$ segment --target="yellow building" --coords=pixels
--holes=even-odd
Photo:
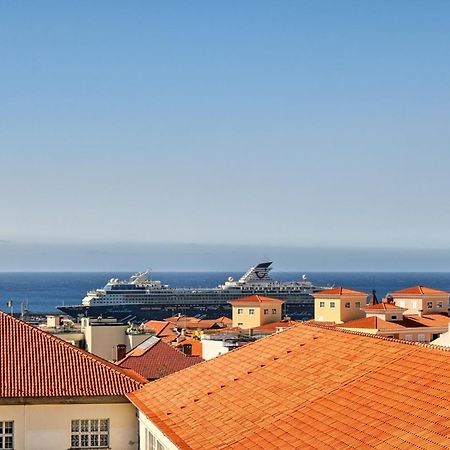
[[[251,329],[269,323],[281,321],[282,317],[282,306],[286,301],[257,295],[247,297],[234,300],[229,302],[232,306],[232,313],[233,327],[239,327],[243,329]]]
[[[364,292],[340,287],[331,289],[325,290],[312,294],[314,298],[314,320],[320,322],[331,322],[337,324],[364,317],[363,309],[366,305],[368,294]]]

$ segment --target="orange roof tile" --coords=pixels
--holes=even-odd
[[[394,304],[395,303],[388,303],[382,302],[384,303],[370,304],[360,309],[368,311],[375,310],[382,310],[386,311],[387,310],[406,311],[407,309],[408,308],[403,308]]]
[[[29,397],[80,397],[103,396],[122,396],[141,387],[146,380],[130,371],[126,371],[94,355],[79,349],[57,337],[39,329],[0,311],[0,397],[6,398]]]
[[[147,330],[153,330],[155,334],[155,336],[167,335],[172,333],[172,331],[170,328],[170,323],[166,321],[150,320],[144,324],[144,328]]]
[[[335,287],[337,288],[328,289],[320,291],[313,293],[313,296],[336,295],[361,295],[368,296],[369,294],[365,292],[360,291],[341,287]]]
[[[393,296],[406,295],[421,295],[446,294],[450,294],[450,292],[445,290],[441,290],[420,285],[412,287],[411,287],[396,291],[389,293]]]
[[[261,304],[262,303],[285,303],[285,300],[282,300],[274,298],[257,295],[252,295],[254,296],[250,296],[233,300],[229,301],[228,303],[232,304],[232,305],[236,303],[257,303]]]
[[[288,328],[296,325],[302,322],[297,321],[289,320],[288,320],[283,320],[281,321],[269,323],[252,328],[252,331],[266,331],[275,332],[277,328]]]
[[[122,360],[117,363],[120,367],[134,370],[146,379],[154,379],[159,378],[199,363],[204,360],[196,356],[189,357],[172,346],[167,344],[157,337],[152,336],[132,350]]]
[[[340,328],[355,328],[366,329],[389,330],[402,330],[410,328],[428,327],[443,328],[447,328],[450,323],[450,317],[445,314],[431,314],[429,315],[425,315],[421,317],[417,315],[411,315],[403,316],[403,319],[398,321],[386,321],[376,317],[372,317],[357,319],[337,325]]]
[[[405,342],[338,329],[324,328],[299,323],[299,325],[147,385],[138,391],[127,396],[180,449],[204,450],[221,449],[367,449],[450,449],[450,352],[424,344]]]
[[[367,318],[356,319],[351,321],[336,325],[336,327],[341,328],[354,328],[376,330],[398,330],[403,328],[399,322],[392,322],[386,321],[377,317],[365,317]]]

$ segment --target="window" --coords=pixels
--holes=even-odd
[[[391,320],[397,320],[397,316],[396,315],[392,315],[391,318]]]
[[[12,449],[14,448],[13,444],[14,432],[14,425],[13,421],[0,421],[0,449]]]
[[[268,309],[264,309],[264,315],[268,315],[269,314],[269,310]]]
[[[408,341],[412,341],[412,335],[410,334],[406,334],[408,335],[405,335],[404,339]]]
[[[272,314],[277,314],[277,309],[275,308],[272,309]]]
[[[109,419],[83,419],[79,420],[72,420],[71,427],[71,448],[104,448],[109,447]]]
[[[320,308],[324,308],[325,306],[325,302],[321,301],[319,304],[319,306]]]
[[[418,341],[421,342],[425,342],[425,335],[423,334],[419,334],[418,337]]]
[[[427,304],[427,308],[429,309],[433,308],[433,303],[432,301],[428,301]]]
[[[361,306],[361,302],[357,301],[356,303],[355,301],[355,308],[360,308]]]
[[[243,309],[242,308],[238,308],[237,313],[240,315],[244,314],[243,313]]]
[[[349,309],[351,306],[350,302],[346,302],[345,304],[345,308]]]
[[[330,302],[330,308],[335,308],[335,302]]]
[[[438,307],[436,308],[443,308],[443,301],[438,301],[436,306]]]
[[[145,435],[146,433],[146,437],[145,450],[166,450],[166,447],[151,433],[147,430],[146,429]]]
[[[251,308],[249,308],[249,315],[254,315],[255,313],[255,309]]]

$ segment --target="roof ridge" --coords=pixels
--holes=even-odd
[[[137,377],[133,377],[126,373],[116,365],[94,354],[79,348],[56,336],[39,328],[29,324],[24,321],[2,311],[0,311],[0,317],[3,315],[6,319],[14,321],[19,325],[29,330],[34,333],[39,334],[44,338],[53,341],[58,345],[65,347],[90,359],[97,364],[105,367],[110,370],[117,372],[120,376],[125,376],[141,383],[145,380],[141,376]],[[148,383],[148,380],[144,381]]]

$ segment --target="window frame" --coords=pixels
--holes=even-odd
[[[71,419],[70,438],[70,442],[71,446],[70,449],[108,449],[110,446],[110,418],[92,419],[85,419]],[[104,439],[106,436],[106,442]],[[83,445],[84,442],[87,445]]]
[[[4,420],[0,421],[0,435],[1,449],[9,450],[9,449],[13,450],[14,448],[14,421],[12,420]],[[11,446],[6,446],[6,443],[8,439],[8,445],[10,444]],[[9,424],[8,429],[9,430],[7,433],[7,425],[5,424]]]

